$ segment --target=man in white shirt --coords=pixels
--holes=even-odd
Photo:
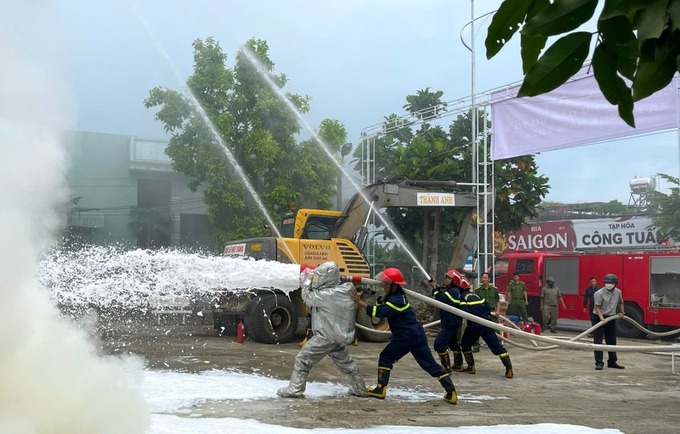
[[[607,274],[604,278],[604,287],[595,292],[594,297],[594,301],[595,307],[593,312],[597,317],[598,321],[603,321],[607,318],[616,315],[623,319],[624,313],[624,304],[621,290],[616,287],[618,280],[617,276],[613,274]],[[604,336],[606,345],[616,345],[616,326],[615,319],[594,330],[594,344],[601,344]],[[609,350],[607,366],[610,368],[624,369],[624,366],[617,364],[617,353]],[[594,351],[595,365],[595,370],[603,370],[603,351]]]

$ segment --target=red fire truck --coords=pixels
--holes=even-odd
[[[580,254],[576,253],[562,254],[534,251],[507,252],[497,258],[495,282],[501,293],[504,293],[513,275],[517,273],[527,286],[529,298],[528,313],[537,321],[541,319],[540,306],[540,292],[546,277],[550,276],[554,277],[556,284],[563,292],[566,309],[560,308],[559,315],[561,319],[589,320],[589,314],[583,311],[583,298],[591,276],[597,278],[600,285],[605,274],[612,273],[617,275],[619,280],[618,286],[622,291],[625,304],[625,314],[650,330],[666,330],[680,327],[680,252],[667,252]],[[617,321],[617,334],[622,337],[638,337],[642,334],[627,321]]]

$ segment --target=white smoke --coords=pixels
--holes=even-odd
[[[49,38],[42,38],[39,50],[26,39],[34,33],[40,35],[53,18],[43,2],[1,2],[4,20],[0,30],[0,185],[0,393],[0,433],[143,433],[149,425],[148,410],[138,390],[129,384],[130,370],[139,371],[139,361],[99,358],[83,332],[62,318],[36,280],[37,260],[42,250],[63,224],[63,207],[69,196],[64,186],[65,156],[60,140],[65,130],[73,125],[73,102],[37,53],[52,53],[48,47]]]

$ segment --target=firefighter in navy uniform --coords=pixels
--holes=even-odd
[[[499,356],[506,369],[505,374],[505,378],[513,378],[513,371],[511,361],[508,352],[499,341],[497,335],[493,329],[473,321],[468,320],[461,342],[462,351],[467,365],[462,371],[472,374],[476,373],[474,357],[472,351],[472,346],[480,336],[484,340],[493,354]],[[469,281],[463,276],[460,285],[462,289],[460,299],[460,303],[461,309],[473,315],[487,320],[491,320],[489,307],[485,300],[477,294],[471,290]]]
[[[460,343],[460,328],[462,324],[462,319],[458,315],[444,310],[440,310],[440,317],[441,325],[440,330],[434,341],[434,349],[440,357],[441,364],[448,373],[455,371],[461,371],[463,360]],[[462,276],[457,270],[450,270],[445,273],[443,285],[438,287],[432,279],[429,283],[433,288],[432,296],[435,300],[460,309],[460,284]],[[453,367],[449,354],[450,349],[453,356]]]
[[[354,298],[360,308],[365,309],[370,317],[386,317],[392,333],[391,340],[379,355],[377,387],[367,388],[369,396],[384,399],[392,368],[397,361],[410,352],[421,368],[437,379],[445,390],[444,400],[452,404],[456,404],[458,400],[456,390],[450,376],[434,359],[428,344],[424,329],[418,320],[408,301],[401,285],[406,284],[401,272],[395,268],[387,268],[374,278],[383,282],[384,295],[380,297],[376,305],[368,305],[361,297],[359,293],[354,293]]]

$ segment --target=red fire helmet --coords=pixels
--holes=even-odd
[[[399,269],[395,268],[387,268],[381,272],[377,275],[375,277],[376,280],[379,280],[385,283],[393,283],[403,285],[407,283],[404,279],[403,275]]]
[[[460,286],[461,280],[463,277],[460,272],[454,269],[453,269],[446,271],[445,276],[446,276],[452,279],[453,284],[457,286]]]

